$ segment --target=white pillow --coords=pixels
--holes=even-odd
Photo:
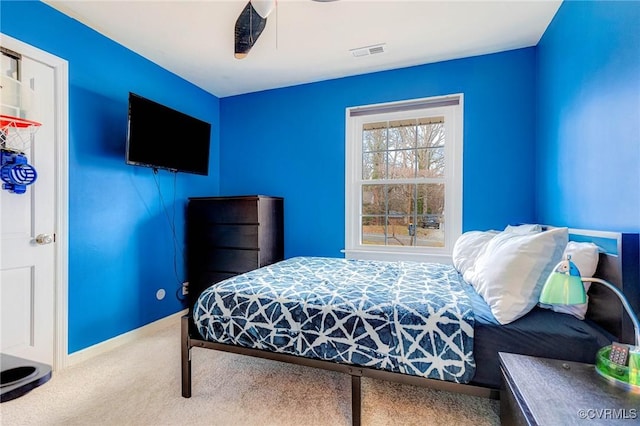
[[[541,225],[537,224],[524,224],[522,225],[517,225],[513,226],[511,225],[507,225],[504,230],[505,232],[509,232],[521,234],[538,233],[542,231]]]
[[[525,234],[502,232],[491,239],[487,244],[484,251],[478,256],[474,268],[467,271],[464,278],[473,285],[476,290],[488,304],[495,318],[502,324],[507,324],[521,317],[530,311],[537,303],[543,284],[555,265],[560,261],[568,241],[568,228],[555,228],[544,232]]]
[[[592,277],[595,273],[599,259],[599,250],[597,244],[586,242],[577,242],[569,241],[564,252],[563,258],[567,255],[571,255],[571,260],[576,266],[582,277]],[[556,312],[570,314],[579,319],[584,320],[588,306],[588,296],[587,303],[575,305],[556,305],[540,304],[541,307],[551,309]],[[591,282],[583,282],[585,292],[588,292]]]
[[[494,236],[498,234],[498,231],[469,231],[462,234],[456,241],[453,248],[452,258],[454,267],[458,270],[460,274],[464,274],[468,269],[473,268],[474,265],[478,256],[485,246]]]

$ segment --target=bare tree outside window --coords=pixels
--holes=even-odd
[[[445,155],[445,134],[444,117],[426,117],[417,119],[369,123],[364,124],[362,130],[362,178],[364,182],[362,189],[361,242],[368,245],[444,247]]]

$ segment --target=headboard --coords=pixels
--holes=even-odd
[[[637,315],[640,311],[640,234],[593,231],[577,229],[569,229],[569,240],[579,242],[592,242],[599,246],[600,252],[600,259],[595,276],[611,283],[621,290]],[[609,289],[594,282],[589,289],[589,306],[586,316],[599,324],[622,342],[634,344],[634,332],[632,324],[617,296]]]

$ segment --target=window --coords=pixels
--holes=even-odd
[[[346,158],[346,255],[350,258],[423,260],[421,261],[450,261],[453,244],[461,233],[462,203],[462,94],[394,103],[351,108],[347,109]]]

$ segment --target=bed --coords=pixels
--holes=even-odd
[[[342,372],[352,377],[352,424],[360,424],[361,377],[368,377],[492,398],[499,398],[500,378],[497,352],[507,352],[592,363],[596,350],[614,340],[631,342],[633,331],[616,297],[599,286],[592,286],[586,319],[536,306],[514,320],[505,322],[500,312],[486,302],[490,297],[475,286],[476,279],[465,273],[460,266],[406,262],[379,262],[324,258],[303,257],[289,259],[221,282],[190,296],[190,312],[182,320],[182,396],[191,397],[191,349],[197,347],[231,352]],[[582,243],[592,242],[598,246],[595,275],[613,283],[625,293],[637,311],[640,298],[638,281],[638,234],[569,230],[569,239]]]

